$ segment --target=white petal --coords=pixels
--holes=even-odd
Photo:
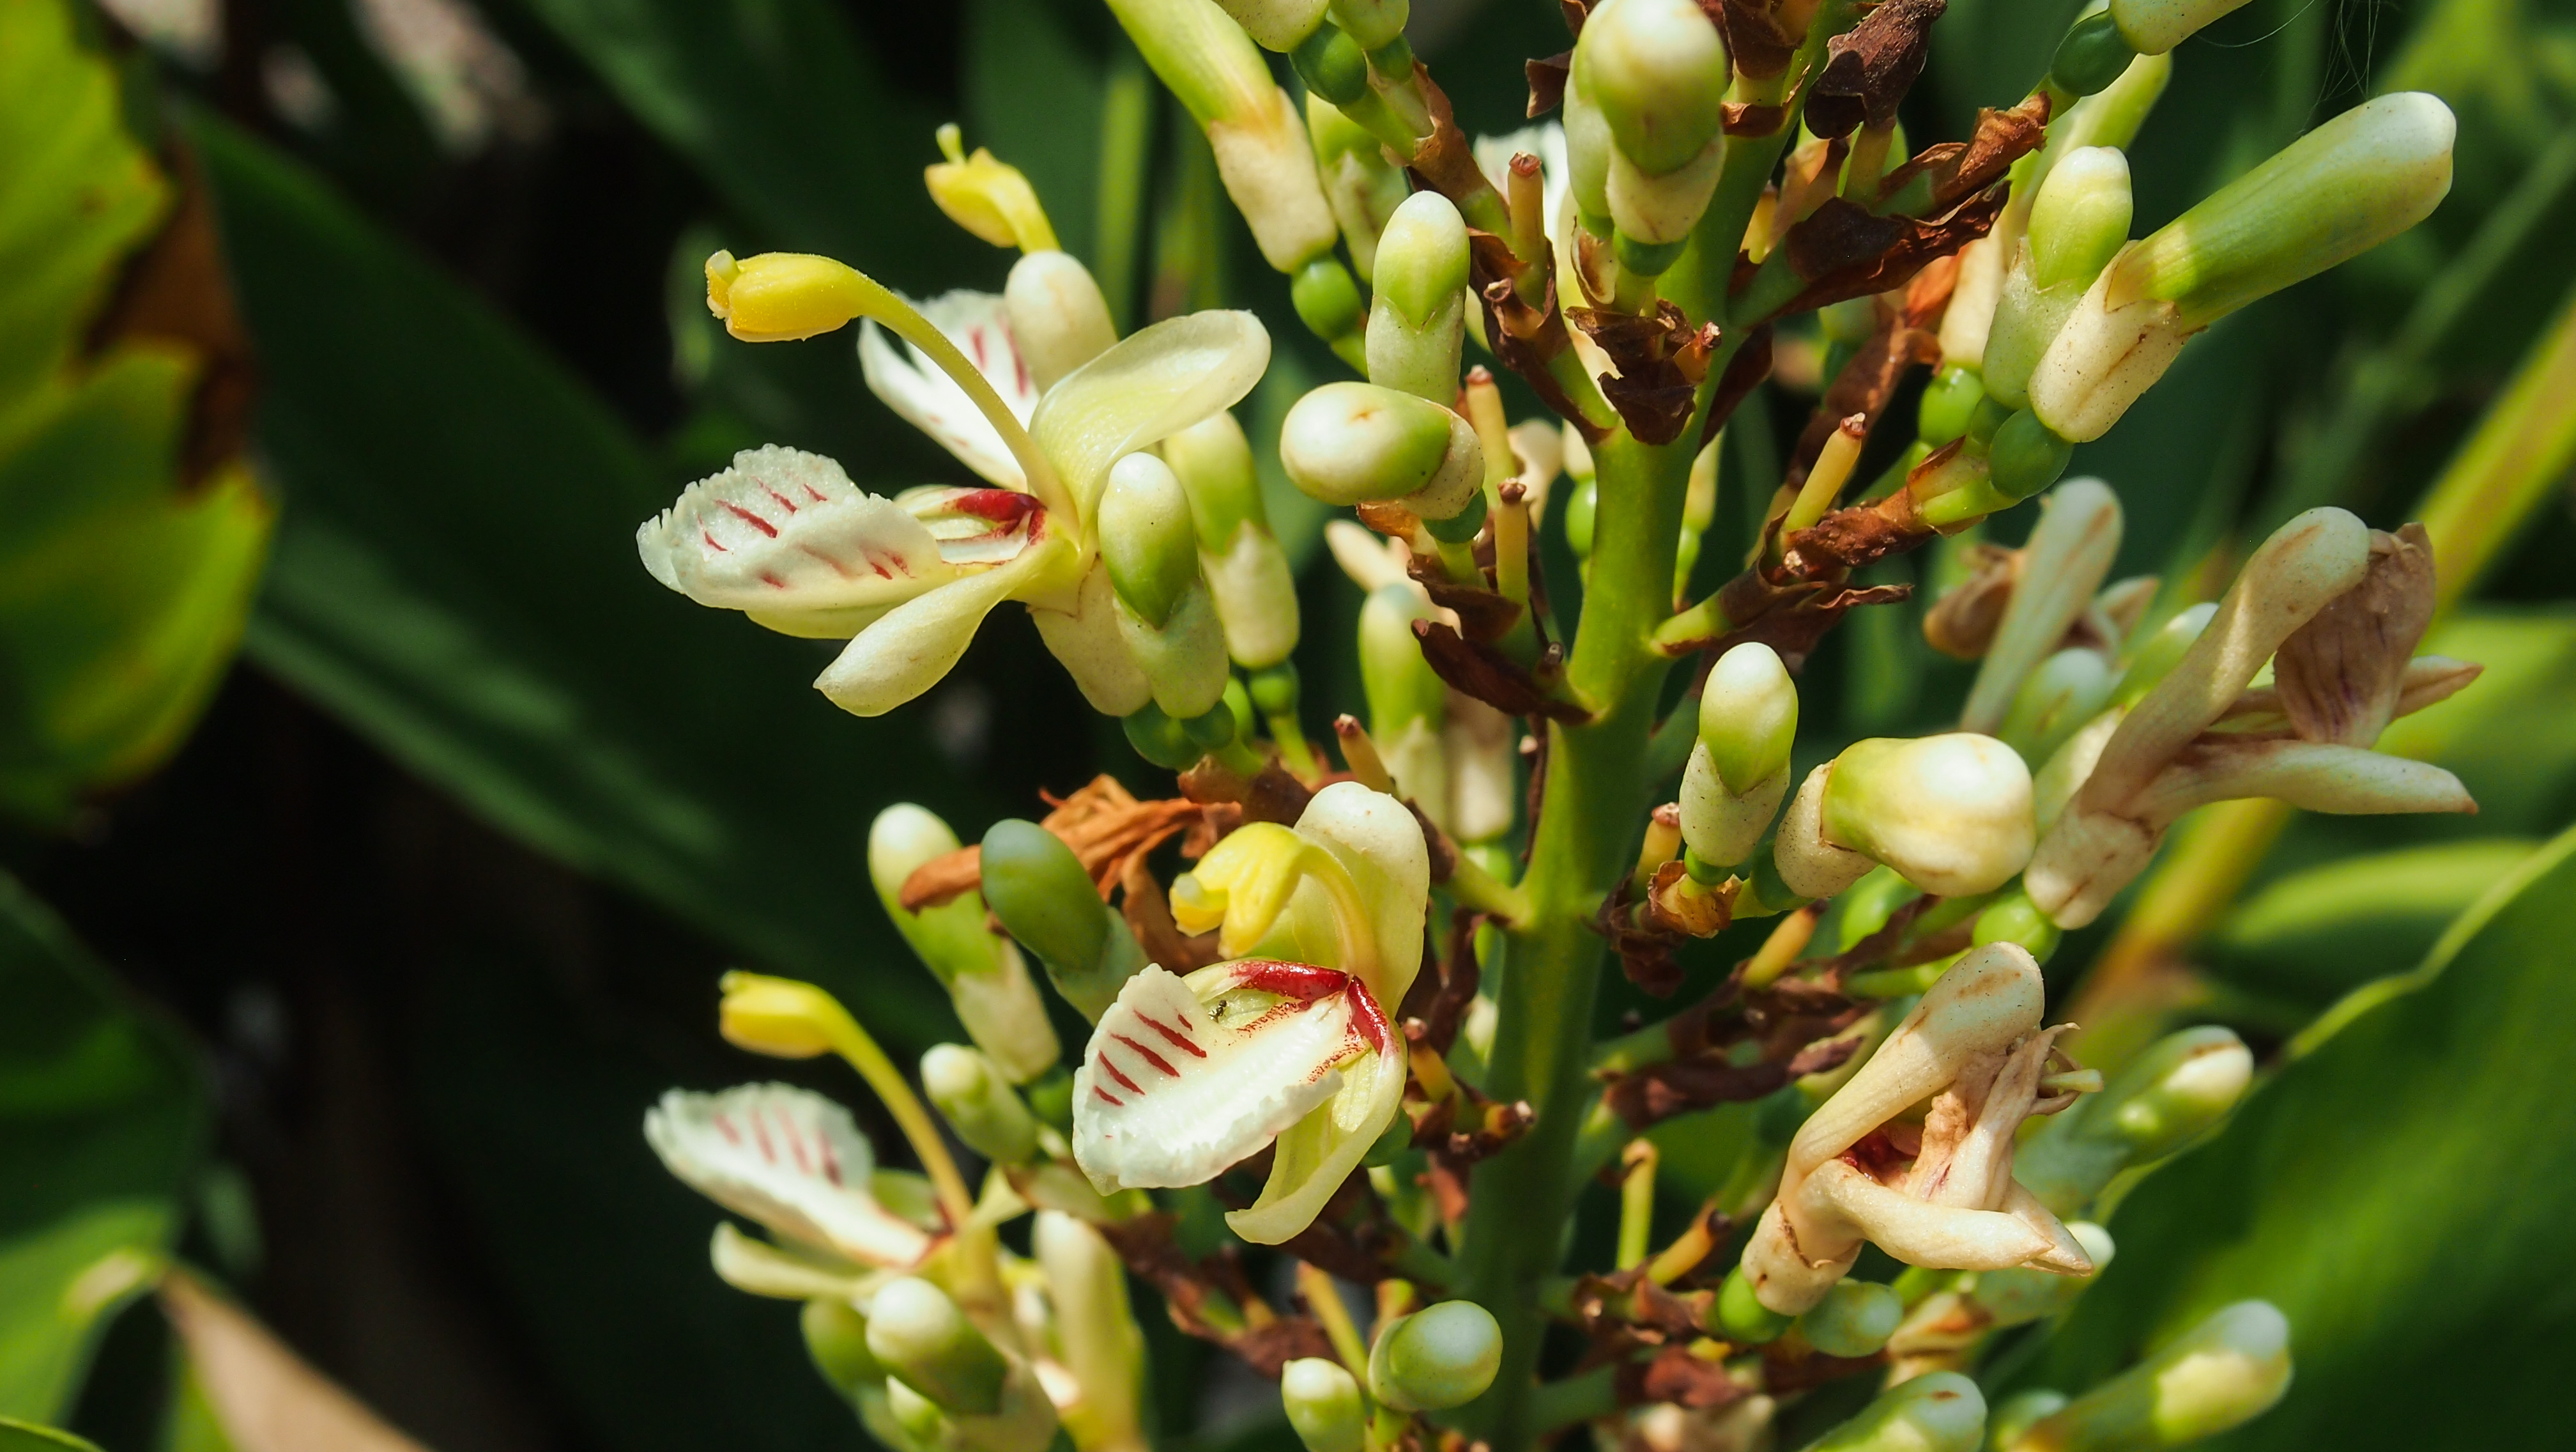
[[[1074,1082],[1074,1148],[1077,1162],[1105,1192],[1122,1187],[1176,1187],[1200,1184],[1251,1154],[1336,1095],[1343,1085],[1339,1066],[1388,1041],[1383,1020],[1351,977],[1328,969],[1256,961],[1216,965],[1184,980],[1155,965],[1129,980],[1096,1028]],[[1226,997],[1238,988],[1258,990],[1249,996]]]
[[[2029,1264],[2053,1254],[2052,1238],[2008,1212],[1933,1206],[1879,1183],[1846,1161],[1834,1160],[1822,1166],[1803,1184],[1800,1207],[1809,1223],[1825,1227],[1825,1236],[1857,1235],[1876,1244],[1902,1262],[1934,1269],[1989,1270]]]
[[[980,476],[1004,488],[1025,488],[1024,474],[995,429],[956,383],[916,347],[892,338],[872,320],[863,325],[858,351],[868,388],[897,413],[935,440]],[[975,365],[1018,419],[1028,421],[1039,396],[1010,331],[1001,295],[957,290],[913,306]]]
[[[1029,425],[1040,450],[1054,466],[1086,521],[1090,520],[1099,492],[1113,462],[1234,405],[1258,382],[1269,360],[1271,342],[1255,315],[1240,311],[1207,311],[1166,320],[1139,331],[1060,381],[1039,403]]]
[[[776,446],[737,453],[733,466],[690,486],[670,508],[637,529],[638,552],[655,579],[704,605],[749,611],[764,623],[798,634],[830,633],[829,626],[906,600],[955,576],[929,531],[897,503],[859,490],[830,458]]]
[[[860,716],[879,716],[916,698],[942,679],[961,657],[989,612],[1051,564],[1056,551],[1031,547],[1008,565],[963,576],[902,605],[866,627],[816,680],[815,687],[842,708]]]
[[[646,1116],[645,1137],[674,1175],[726,1208],[754,1219],[782,1238],[870,1265],[912,1265],[929,1249],[930,1236],[884,1211],[864,1189],[873,1168],[873,1151],[845,1109],[818,1095],[785,1084],[744,1085],[712,1095],[670,1090]]]

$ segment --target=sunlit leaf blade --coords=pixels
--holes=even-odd
[[[95,1444],[68,1432],[0,1416],[0,1452],[100,1452]]]
[[[198,129],[269,388],[261,440],[288,498],[271,582],[249,634],[254,657],[479,813],[550,853],[656,900],[759,962],[858,992],[873,1026],[916,1042],[946,1018],[944,1006],[879,914],[862,878],[865,826],[885,800],[936,777],[915,722],[859,723],[809,689],[835,645],[786,639],[693,604],[654,583],[635,554],[634,527],[678,495],[602,405],[462,290],[378,234],[290,164],[215,122]]]
[[[2576,1048],[2576,983],[2567,947],[2576,929],[2576,832],[2545,848],[2456,925],[2404,991],[2366,990],[2347,1022],[2255,1093],[2217,1140],[2145,1180],[2110,1222],[2120,1256],[2042,1355],[2031,1381],[2079,1391],[2221,1305],[2250,1296],[2274,1301],[2291,1320],[2296,1377],[2283,1404],[2210,1448],[2494,1446],[2552,1422],[2567,1356],[2576,1346],[2576,1242],[2565,1229],[2576,1208],[2576,1105],[2562,1079]],[[2391,1395],[2396,1368],[2423,1394]]]

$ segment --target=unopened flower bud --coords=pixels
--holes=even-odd
[[[865,280],[856,271],[831,258],[808,254],[768,253],[741,260],[721,250],[709,256],[704,267],[709,309],[736,339],[754,342],[798,340],[834,331],[861,315],[866,301]]]
[[[2080,147],[2055,160],[2040,184],[2032,206],[2024,245],[2014,256],[1996,307],[1984,353],[1984,383],[1988,395],[2009,408],[2025,407],[2031,374],[2096,278],[2127,241],[2134,198],[2126,158],[2114,148]]]
[[[2076,97],[2096,94],[2118,79],[2139,53],[2122,33],[2108,10],[2084,15],[2073,24],[2055,52],[2050,71],[2050,80]]]
[[[870,1304],[866,1332],[867,1348],[890,1373],[949,1415],[987,1416],[999,1410],[1010,1367],[999,1351],[968,1320],[945,1292],[925,1279],[904,1276],[881,1286]]]
[[[939,127],[936,139],[947,160],[925,168],[925,182],[936,205],[961,227],[995,246],[1015,246],[1030,252],[1055,250],[1058,242],[1032,187],[1020,170],[1001,162],[986,148],[979,148],[970,156],[963,151],[960,129],[952,123]]]
[[[1204,573],[1233,661],[1249,670],[1263,670],[1286,660],[1299,641],[1300,617],[1294,581],[1284,553],[1269,528],[1253,454],[1241,428],[1230,413],[1221,412],[1163,441],[1162,453],[1187,495]]]
[[[1409,19],[1409,0],[1331,0],[1330,9],[1335,22],[1365,51],[1376,52],[1401,38]]]
[[[1500,1365],[1501,1335],[1496,1319],[1476,1302],[1452,1299],[1400,1318],[1381,1330],[1371,1351],[1368,1368],[1370,1391],[1379,1402],[1402,1411],[1438,1411],[1463,1405],[1482,1395],[1493,1382]]]
[[[1903,1317],[1903,1299],[1888,1285],[1847,1279],[1828,1289],[1823,1300],[1800,1317],[1798,1323],[1808,1342],[1825,1355],[1847,1358],[1869,1356],[1884,1347]]]
[[[1035,1217],[1031,1248],[1047,1279],[1047,1293],[1056,1315],[1055,1337],[1062,1360],[1081,1386],[1088,1444],[1103,1447],[1141,1447],[1146,1445],[1139,1428],[1144,1341],[1133,1315],[1123,1262],[1096,1228],[1070,1214],[1042,1208]]]
[[[2035,842],[2031,777],[2021,758],[1995,738],[1964,732],[1912,739],[1880,738],[1857,743],[1807,778],[1777,838],[1776,859],[1784,883],[1801,896],[1826,897],[1859,879],[1873,862],[1886,864],[1917,888],[1942,896],[1967,896],[1992,890],[2023,869]]]
[[[1315,163],[1294,104],[1274,83],[1267,64],[1242,27],[1209,0],[1111,0],[1110,7],[1155,74],[1203,127],[1227,193],[1249,225],[1266,261],[1288,275],[1331,248],[1338,232],[1317,180]]]
[[[1096,281],[1082,263],[1064,252],[1049,250],[1029,253],[1013,266],[1005,286],[1004,302],[1012,337],[1039,393],[1115,344],[1117,337],[1105,299]]]
[[[1604,181],[1604,203],[1624,241],[1654,247],[1682,242],[1706,207],[1723,165],[1723,107],[1730,76],[1726,44],[1717,26],[1694,0],[1611,0],[1588,18],[1573,54],[1588,105],[1596,108],[1612,140]],[[1656,258],[1631,249],[1622,251],[1623,263],[1657,273]]]
[[[1907,1381],[1882,1394],[1859,1413],[1811,1445],[1807,1452],[1975,1452],[1983,1436],[1986,1406],[1975,1382],[1956,1373],[1936,1371]]]
[[[1323,25],[1328,0],[1217,0],[1223,9],[1263,48],[1282,53],[1292,51]]]
[[[2067,1230],[2094,1265],[2093,1273],[2076,1277],[2022,1266],[1976,1273],[1972,1299],[1985,1313],[1987,1330],[2001,1330],[2046,1319],[2069,1309],[2114,1258],[2116,1246],[2108,1231],[2097,1223],[2077,1220],[2067,1222]]]
[[[1453,410],[1414,395],[1373,384],[1345,381],[1326,384],[1309,392],[1291,408],[1283,424],[1279,457],[1292,482],[1307,495],[1335,506],[1394,499],[1427,518],[1455,517],[1480,492],[1484,466],[1481,447],[1472,425]]]
[[[1797,724],[1798,703],[1795,687],[1777,653],[1766,644],[1750,643],[1731,648],[1711,669],[1699,706],[1699,740],[1690,758],[1679,799],[1681,832],[1695,857],[1712,865],[1733,866],[1749,856],[1776,814],[1789,786],[1788,764]]]
[[[1355,1377],[1337,1362],[1322,1358],[1302,1358],[1287,1362],[1281,1369],[1281,1397],[1287,1419],[1308,1452],[1358,1452],[1365,1445],[1367,1416]]]
[[[2086,1096],[2025,1140],[2016,1157],[2016,1177],[2044,1203],[2063,1215],[2078,1212],[2122,1169],[2169,1155],[2222,1119],[2244,1095],[2253,1071],[2250,1051],[2232,1030],[2208,1025],[2168,1035],[2121,1069],[2100,1093]]]
[[[2049,657],[2023,683],[1995,734],[2028,762],[2044,762],[2106,703],[2115,682],[2109,665],[2099,651],[2079,647],[2060,651]]]
[[[1103,903],[1090,877],[1068,846],[1034,822],[1005,818],[989,828],[982,842],[981,869],[984,892],[991,909],[1016,940],[1040,957],[1060,993],[1088,1019],[1094,1020],[1116,999],[1119,988],[1143,966],[1140,950],[1115,911]]]
[[[1464,224],[1454,204],[1435,191],[1424,190],[1410,195],[1386,223],[1375,252],[1374,296],[1365,340],[1370,381],[1445,405],[1458,394],[1469,246]]]
[[[2107,12],[2123,41],[2139,54],[2156,55],[2167,53],[2186,39],[2244,5],[2248,0],[2112,0]]]
[[[1174,471],[1160,458],[1144,452],[1122,457],[1112,468],[1098,504],[1099,545],[1119,601],[1153,627],[1165,626],[1200,577],[1191,503]]]
[[[1969,367],[1953,363],[1942,368],[1925,389],[1918,407],[1917,436],[1920,441],[1937,447],[1965,434],[1970,421],[1985,393],[1979,372]]]
[[[1610,163],[1616,148],[1608,121],[1587,90],[1580,68],[1568,74],[1561,111],[1566,148],[1569,193],[1581,228],[1595,237],[1607,237],[1612,226],[1607,193]],[[1581,285],[1576,283],[1573,295],[1580,296]]]
[[[946,902],[907,913],[900,902],[903,884],[925,863],[956,850],[960,841],[946,823],[921,806],[901,802],[882,811],[870,827],[867,852],[872,885],[888,917],[947,990],[966,1032],[1012,1082],[1026,1082],[1057,1063],[1061,1046],[1023,961],[1012,943],[988,930],[982,893],[971,889]]]
[[[2269,1302],[2249,1299],[2220,1309],[2139,1365],[2096,1387],[2026,1429],[2007,1452],[2130,1452],[2182,1446],[2239,1426],[2271,1408],[2286,1390],[2292,1373],[2288,1319]]]
[[[982,1054],[958,1044],[936,1045],[922,1057],[920,1073],[924,1091],[965,1145],[997,1164],[1018,1164],[1035,1152],[1037,1124],[1025,1105]]]
[[[2450,189],[2455,122],[2447,106],[2431,95],[2411,92],[2378,97],[2329,120],[2122,254],[2102,273],[2058,331],[2031,375],[2030,404],[2055,433],[2080,443],[2099,437],[2163,374],[2187,338],[2228,313],[2333,266],[2406,230],[2429,214]]]
[[[855,1024],[844,1007],[826,991],[808,983],[733,970],[720,979],[719,1029],[726,1041],[753,1052],[781,1058],[809,1058],[836,1050],[856,1037]]]
[[[1335,257],[1323,256],[1310,260],[1298,269],[1291,281],[1291,305],[1301,321],[1346,360],[1365,366],[1365,326],[1367,305],[1350,274]]]
[[[867,1320],[845,1300],[818,1298],[806,1302],[799,1321],[809,1355],[827,1383],[849,1396],[863,1387],[881,1386],[887,1378],[887,1368],[870,1351],[866,1343]]]

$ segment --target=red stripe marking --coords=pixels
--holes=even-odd
[[[843,1185],[842,1173],[836,1150],[828,1136],[822,1136],[817,1139],[822,1159],[822,1171],[826,1179],[835,1186]]]
[[[1124,1102],[1108,1094],[1106,1090],[1102,1089],[1095,1085],[1095,1095],[1100,1099],[1113,1107],[1124,1107]]]
[[[803,1136],[794,1124],[782,1113],[782,1129],[793,1154],[796,1167],[800,1173],[813,1173],[813,1167],[809,1160],[808,1150]]]
[[[751,1126],[757,1147],[763,1159],[773,1164],[777,1163],[777,1155],[774,1147],[770,1142],[762,1116],[755,1110],[751,1116]]]
[[[1202,1059],[1206,1057],[1206,1051],[1195,1043],[1185,1030],[1177,1030],[1140,1013],[1137,1017],[1176,1047],[1189,1054]]]
[[[757,577],[764,583],[774,588],[787,589],[787,582],[772,571],[766,570],[760,570]]]
[[[713,1125],[729,1144],[739,1146],[742,1142],[739,1133],[734,1129],[727,1116],[719,1114],[712,1117]]]
[[[1165,1059],[1134,1038],[1123,1034],[1112,1034],[1113,1038],[1136,1052],[1158,1070],[1171,1077],[1179,1077],[1178,1071]]]
[[[702,539],[708,547],[718,552],[729,552],[728,548],[715,539],[710,532],[702,530]]]
[[[768,537],[775,538],[778,533],[777,529],[756,513],[729,501],[721,501],[722,507],[759,530]]]
[[[1266,960],[1247,960],[1235,965],[1234,980],[1237,984],[1310,1003],[1340,991],[1353,981],[1348,973],[1312,965]]]
[[[1113,1079],[1130,1092],[1140,1095],[1144,1092],[1141,1087],[1121,1071],[1104,1053],[1098,1061],[1103,1070]]]
[[[763,492],[783,507],[792,515],[798,511],[798,505],[773,487],[762,485]]]

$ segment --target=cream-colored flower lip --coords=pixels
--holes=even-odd
[[[1341,1066],[1366,1053],[1387,1053],[1394,1040],[1383,1012],[1358,978],[1338,970],[1271,960],[1245,960],[1202,969],[1185,980],[1156,966],[1130,980],[1098,1025],[1075,1079],[1074,1152],[1085,1172],[1106,1189],[1201,1184],[1260,1149],[1340,1091]]]
[[[881,1207],[867,1188],[874,1166],[873,1150],[845,1108],[809,1091],[776,1083],[741,1086],[712,1094],[670,1090],[646,1116],[645,1137],[675,1176],[723,1206],[758,1222],[784,1241],[870,1266],[906,1266],[919,1262],[932,1246],[932,1236]]]

